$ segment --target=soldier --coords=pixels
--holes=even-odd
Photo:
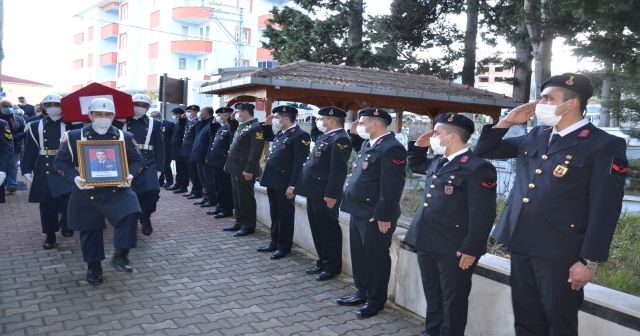
[[[173,160],[175,161],[176,171],[175,184],[171,187],[167,189],[176,193],[184,193],[188,191],[189,180],[188,169],[188,157],[182,156],[182,147],[187,120],[184,116],[185,112],[182,108],[177,107],[172,110],[173,117],[177,124],[174,129],[171,142],[171,149]]]
[[[205,162],[206,155],[210,146],[210,128],[214,119],[212,119],[214,111],[211,107],[203,107],[200,112],[200,117],[198,122],[195,127],[196,135],[192,152],[189,161],[196,162],[198,175],[205,192],[205,197],[200,201],[193,204],[202,207],[210,207],[217,204],[215,182],[213,171]]]
[[[164,165],[164,140],[161,123],[158,122],[146,115],[151,103],[150,98],[144,94],[136,94],[132,97],[134,108],[134,116],[127,119],[124,123],[114,122],[114,126],[133,134],[133,138],[143,157],[143,170],[137,175],[132,184],[132,188],[136,194],[142,211],[140,218],[141,230],[144,235],[151,235],[153,231],[153,227],[150,218],[151,214],[156,211],[157,203],[159,199],[160,187],[158,183],[158,173],[161,172]]]
[[[271,240],[268,246],[258,248],[258,252],[274,252],[271,257],[272,261],[282,258],[290,254],[293,243],[295,207],[295,189],[302,166],[309,152],[310,135],[295,124],[298,111],[295,107],[283,105],[273,109],[271,115],[266,119],[264,131],[266,141],[272,141],[270,152],[260,183],[267,188],[269,202],[271,222]],[[276,135],[273,134],[272,124],[278,131]]]
[[[232,191],[231,176],[223,170],[232,140],[239,123],[235,120],[229,119],[234,110],[232,108],[222,107],[215,111],[216,115],[216,121],[210,128],[210,133],[213,140],[206,157],[205,161],[213,170],[216,189],[216,197],[218,204],[215,210],[206,212],[209,215],[214,215],[214,218],[218,219],[232,216],[234,207]]]
[[[511,283],[516,335],[578,335],[578,311],[584,297],[583,288],[594,276],[598,263],[607,260],[613,234],[621,212],[627,166],[625,141],[594,126],[583,115],[594,89],[589,78],[580,74],[567,73],[551,77],[541,85],[541,100],[517,107],[495,125],[487,125],[483,130],[476,147],[476,154],[489,158],[517,158],[516,177],[505,208],[492,236],[507,246],[511,253]],[[525,123],[534,113],[543,126],[537,126],[524,136],[501,139],[512,125]]]
[[[21,171],[26,182],[31,186],[28,201],[32,203],[39,203],[40,217],[42,232],[47,236],[42,246],[46,250],[53,249],[56,245],[56,232],[60,229],[63,236],[68,237],[73,236],[73,231],[67,228],[67,209],[69,196],[72,190],[73,184],[61,176],[54,170],[53,163],[59,147],[62,135],[73,127],[69,124],[62,121],[61,96],[54,94],[49,94],[43,100],[43,105],[46,110],[46,116],[27,125],[27,136],[25,140],[25,148],[21,164]]]
[[[422,205],[417,210],[405,239],[406,243],[416,249],[427,306],[427,312],[424,335],[454,335],[463,336],[467,320],[468,298],[471,288],[471,279],[479,258],[486,252],[487,239],[496,216],[496,172],[491,163],[474,155],[466,144],[474,130],[474,122],[461,114],[445,113],[436,118],[434,130],[420,136],[409,154],[408,163],[413,172],[426,175],[425,189]],[[436,155],[432,158],[427,158],[427,150],[430,146]]]
[[[200,107],[197,105],[189,105],[186,110],[186,115],[181,116],[187,119],[181,151],[182,155],[187,158],[189,180],[190,178],[192,186],[190,193],[182,195],[188,199],[196,199],[203,198],[203,190],[201,181],[198,174],[197,162],[190,159],[193,151],[196,135],[198,128],[195,126],[198,125],[199,119],[197,116],[200,111]]]
[[[130,189],[131,181],[142,171],[144,162],[131,133],[122,131],[112,126],[115,115],[114,103],[104,98],[96,98],[89,105],[90,124],[80,129],[66,132],[53,165],[59,174],[75,184],[69,200],[68,215],[68,228],[80,231],[81,248],[84,260],[88,265],[86,281],[91,284],[101,284],[103,280],[101,261],[105,258],[104,249],[103,233],[106,219],[115,227],[113,237],[114,253],[110,263],[117,271],[132,272],[128,256],[130,249],[136,247],[137,239],[136,233],[138,218],[141,212],[136,194]],[[125,142],[128,167],[128,182],[116,187],[97,187],[87,186],[85,180],[78,175],[77,143],[80,140],[117,140]]]
[[[255,105],[248,103],[240,103],[235,106],[234,117],[240,123],[232,141],[224,168],[224,171],[231,175],[232,186],[236,220],[236,224],[232,227],[223,229],[225,231],[235,231],[234,236],[239,237],[254,233],[256,224],[256,202],[254,192],[254,185],[257,176],[260,172],[259,162],[264,146],[264,137],[261,125],[254,116]]]
[[[166,189],[171,187],[173,183],[174,179],[173,173],[170,164],[172,159],[171,148],[171,141],[175,125],[174,123],[163,119],[160,111],[154,111],[150,113],[150,117],[154,119],[160,123],[162,129],[164,146],[164,166],[160,175],[158,179],[160,186]]]
[[[394,133],[387,130],[388,126],[391,122],[391,117],[387,111],[377,108],[365,108],[359,112],[358,135],[365,140],[354,166],[353,172],[347,184],[341,209],[350,214],[350,244],[354,281],[357,290],[354,294],[337,299],[339,305],[355,305],[366,303],[356,313],[359,318],[367,318],[375,315],[383,308],[386,301],[391,262],[389,252],[391,241],[400,213],[400,199],[404,185],[407,151],[395,137]]]
[[[26,122],[22,116],[18,114],[10,101],[5,99],[0,101],[0,119],[7,123],[12,134],[13,144],[13,156],[9,162],[8,170],[6,172],[7,176],[5,182],[7,190],[12,195],[17,189],[17,173],[18,163],[22,154],[24,142],[26,126]]]
[[[347,166],[351,153],[352,148],[349,136],[344,129],[345,111],[336,107],[324,107],[319,110],[316,125],[322,133],[316,138],[314,147],[303,166],[296,189],[298,194],[307,198],[307,213],[311,232],[318,259],[314,266],[305,270],[306,274],[317,274],[316,279],[320,281],[328,280],[341,273],[342,263],[342,232],[339,223],[339,210],[344,184],[347,174]]]
[[[13,140],[11,130],[9,126],[5,121],[0,119],[0,132],[2,132],[2,136],[0,138],[0,203],[5,203],[5,181],[11,160],[13,156]]]

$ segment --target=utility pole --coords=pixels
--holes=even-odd
[[[229,41],[233,43],[236,50],[236,58],[235,67],[242,67],[243,53],[243,49],[246,39],[245,32],[243,28],[243,8],[224,4],[209,0],[203,0],[203,7],[210,11],[212,20],[223,32]],[[233,33],[223,24],[223,21],[237,23]],[[233,11],[226,11],[218,8],[227,8]]]
[[[2,62],[4,58],[3,41],[3,37],[4,15],[4,11],[3,0],[0,0],[0,97],[4,97],[4,92],[2,86]]]

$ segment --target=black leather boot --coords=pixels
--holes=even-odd
[[[97,285],[98,284],[102,284],[103,282],[103,271],[100,262],[94,262],[92,263],[88,263],[88,267],[86,279],[89,284]]]
[[[111,264],[117,271],[124,272],[131,272],[134,270],[130,267],[128,257],[129,249],[115,248],[113,256],[111,260]]]
[[[43,249],[48,250],[52,249],[57,246],[55,233],[47,233],[46,236],[46,238],[43,244]]]

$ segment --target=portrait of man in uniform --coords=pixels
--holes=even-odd
[[[102,177],[117,177],[118,173],[116,164],[115,160],[108,158],[115,156],[113,149],[108,149],[104,150],[90,150],[93,154],[91,160],[91,177],[97,178]],[[106,151],[109,151],[109,155],[108,157]]]

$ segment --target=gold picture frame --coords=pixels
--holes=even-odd
[[[127,178],[129,174],[125,143],[124,141],[114,140],[82,140],[77,142],[77,151],[79,176],[86,181],[84,185],[96,187],[104,187],[117,186],[128,183]]]

